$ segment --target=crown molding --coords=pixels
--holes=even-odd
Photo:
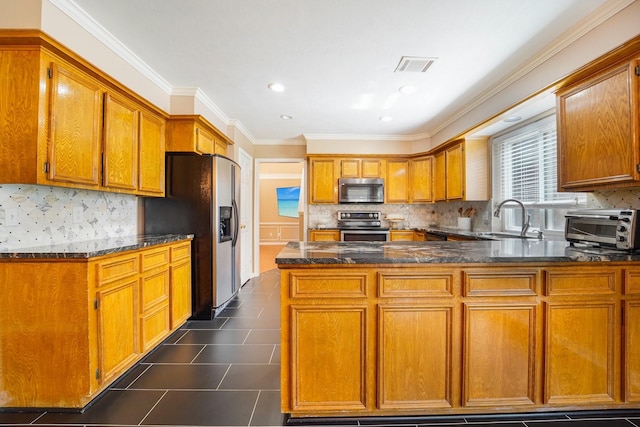
[[[420,133],[422,134],[406,135],[368,135],[346,134],[302,134],[306,141],[321,140],[337,141],[342,140],[354,141],[358,140],[367,141],[386,141],[407,142],[411,142],[424,139],[428,139],[431,135],[428,133]]]
[[[59,9],[89,33],[105,45],[137,70],[156,85],[167,94],[171,93],[172,87],[167,81],[150,67],[106,29],[71,0],[47,0],[52,4]]]
[[[238,130],[241,133],[248,139],[251,144],[256,145],[257,143],[255,138],[251,133],[243,124],[240,120],[236,119],[230,119],[228,122],[228,126],[231,126]]]
[[[286,139],[288,140],[280,139],[259,139],[254,141],[254,145],[283,145],[298,146],[302,146],[306,145],[306,140],[302,139]]]
[[[431,131],[431,134],[436,134],[478,107],[497,94],[505,89],[530,72],[611,17],[637,0],[611,0],[602,5],[598,10],[577,24],[570,30],[559,37],[551,44],[546,47],[520,66],[517,71],[506,77],[497,84],[490,87],[472,100]]]

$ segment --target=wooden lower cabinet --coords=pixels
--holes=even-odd
[[[383,410],[403,409],[448,408],[453,407],[452,394],[452,356],[453,306],[420,306],[416,304],[390,305],[382,304],[378,308],[378,398],[377,407]]]
[[[138,279],[135,275],[133,277],[120,281],[97,292],[98,345],[99,371],[95,374],[101,383],[108,382],[121,373],[136,360],[139,354],[138,347],[138,309],[137,305]]]
[[[310,230],[309,235],[309,241],[340,241],[340,231],[336,229],[337,230]]]
[[[478,406],[511,406],[534,405],[536,400],[536,389],[535,385],[537,340],[536,325],[537,304],[473,303],[464,306],[463,390],[462,405],[467,407]]]
[[[26,259],[22,258],[0,259],[0,377],[0,408],[83,408],[132,366],[185,321],[191,311],[190,284],[190,240],[186,240],[93,258]],[[169,255],[173,251],[180,255],[174,264]],[[178,313],[170,329],[170,313]]]
[[[353,305],[346,306],[334,305],[307,305],[291,307],[291,356],[296,368],[293,372],[291,387],[292,395],[291,407],[295,410],[321,411],[326,410],[363,410],[367,407],[366,390],[366,356],[367,350],[366,327],[366,307]]]
[[[280,265],[281,281],[282,362],[281,411],[296,417],[335,416],[384,416],[524,412],[566,410],[640,408],[640,272],[630,263],[584,263],[463,265],[459,264],[359,265]]]

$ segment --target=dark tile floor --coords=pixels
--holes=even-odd
[[[146,358],[115,383],[105,394],[83,413],[37,412],[22,413],[12,412],[0,412],[0,425],[73,426],[280,426],[286,423],[293,425],[335,426],[376,425],[413,426],[454,425],[510,427],[514,426],[535,427],[640,427],[640,411],[595,413],[549,413],[523,417],[516,415],[485,417],[433,417],[414,419],[349,419],[285,420],[279,409],[280,390],[279,301],[279,275],[276,269],[249,281],[220,316],[210,321],[189,321]]]

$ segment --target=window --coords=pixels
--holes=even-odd
[[[557,150],[555,113],[548,115],[516,128],[512,128],[492,139],[493,171],[493,198],[496,205],[506,199],[516,199],[524,203],[527,211],[531,216],[531,228],[553,233],[562,233],[564,229],[564,216],[567,210],[586,205],[586,193],[557,192]],[[501,211],[503,230],[520,231],[522,222],[522,213],[517,204],[507,204]]]

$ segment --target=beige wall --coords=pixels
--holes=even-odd
[[[302,145],[254,145],[254,157],[258,159],[263,158],[293,158],[304,159],[306,155],[306,146]]]

